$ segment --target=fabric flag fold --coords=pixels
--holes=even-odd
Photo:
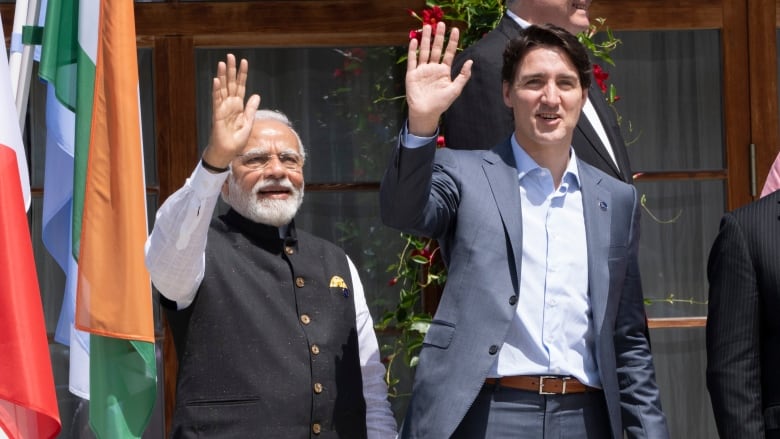
[[[0,419],[0,436],[4,432],[9,438],[17,439],[55,438],[60,431],[61,427],[39,287],[21,187],[17,174],[17,164],[14,150],[0,143],[0,207],[0,265],[0,343],[2,350],[0,357]]]
[[[9,66],[5,44],[5,40],[3,40],[3,53],[1,61],[2,65],[0,68],[0,87],[2,87],[0,99],[0,106],[2,106],[4,116],[0,120],[0,142],[12,149],[15,153],[15,159],[17,163],[17,172],[19,176],[25,211],[29,210],[31,199],[31,195],[29,178],[26,155],[18,122],[16,106],[16,99],[12,90],[12,79],[9,70]],[[0,28],[2,28],[2,22],[0,19]]]
[[[144,265],[144,245],[147,233],[145,187],[141,138],[136,41],[133,0],[48,0],[39,74],[51,85],[52,101],[74,114],[73,119],[47,114],[47,128],[61,136],[50,141],[49,147],[65,166],[47,166],[46,192],[50,177],[55,183],[67,179],[73,185],[53,195],[50,206],[44,205],[44,240],[57,250],[49,249],[69,276],[57,339],[68,339],[72,350],[88,346],[89,372],[90,425],[98,438],[135,438],[143,434],[155,403],[157,385],[151,283]],[[76,365],[72,356],[71,371],[87,369],[82,365]],[[80,331],[90,334],[88,344],[79,337]],[[66,176],[54,174],[64,169],[70,173]],[[63,236],[70,236],[73,241],[63,242]],[[65,226],[65,234],[55,234]],[[57,128],[62,123],[72,125]]]
[[[0,107],[4,116],[0,122],[0,229],[0,323],[0,398],[0,435],[15,439],[55,438],[61,428],[45,323],[26,211],[29,207],[30,195],[27,165],[9,76],[7,55],[4,47],[0,55]]]

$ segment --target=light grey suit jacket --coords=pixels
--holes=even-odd
[[[396,148],[381,185],[380,195],[382,219],[388,225],[406,232],[438,239],[448,270],[448,278],[439,307],[424,342],[415,376],[413,392],[401,434],[401,438],[447,438],[457,428],[482,386],[510,327],[517,306],[523,306],[523,298],[519,283],[522,257],[522,225],[518,176],[510,143],[508,139],[490,151],[436,149],[433,143],[417,149]],[[589,292],[591,300],[597,366],[604,391],[614,439],[622,438],[624,429],[630,438],[668,438],[666,422],[662,411],[648,342],[645,335],[646,323],[637,261],[638,209],[635,189],[578,160],[587,240]]]

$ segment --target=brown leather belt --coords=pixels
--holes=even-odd
[[[600,391],[600,389],[588,386],[582,383],[573,377],[549,376],[507,376],[499,378],[488,378],[485,380],[486,384],[506,387],[520,390],[536,392],[539,394],[566,394],[590,392]]]

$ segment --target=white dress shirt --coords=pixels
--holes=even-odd
[[[154,228],[146,243],[146,265],[156,288],[167,298],[177,303],[180,310],[189,306],[194,299],[205,272],[205,250],[209,225],[223,184],[229,173],[212,174],[199,164],[185,185],[167,199],[157,212]],[[347,257],[353,284],[353,291],[364,397],[367,409],[366,418],[369,439],[388,439],[396,437],[396,424],[387,397],[387,388],[384,380],[385,368],[380,361],[378,344],[359,275],[352,261]]]
[[[513,134],[511,141],[517,168],[522,211],[523,243],[518,305],[510,330],[495,362],[488,373],[489,377],[520,375],[560,375],[573,376],[583,383],[592,387],[601,387],[594,355],[595,351],[591,309],[588,290],[587,244],[577,163],[574,151],[570,146],[570,160],[559,188],[555,188],[551,173],[537,164],[519,145]],[[430,143],[434,137],[422,138],[410,134],[405,126],[402,132],[403,147],[414,148]]]

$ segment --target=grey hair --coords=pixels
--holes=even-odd
[[[300,153],[305,163],[306,157],[306,152],[302,141],[299,134],[294,128],[292,123],[286,115],[280,111],[269,109],[258,109],[255,114],[255,120],[273,120],[281,123],[290,128],[297,140]]]

